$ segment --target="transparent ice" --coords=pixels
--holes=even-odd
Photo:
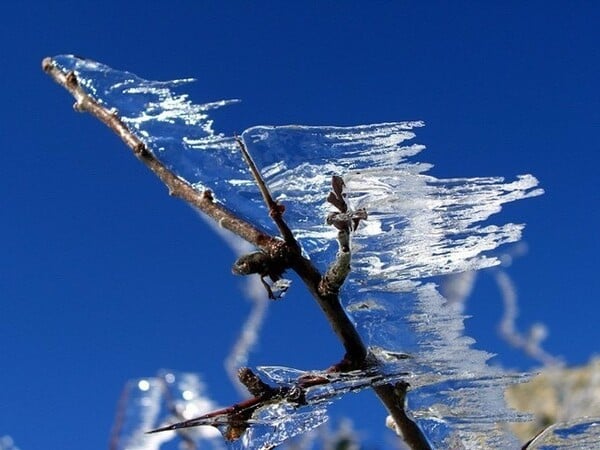
[[[207,396],[203,382],[196,374],[176,372],[163,370],[155,376],[130,380],[126,385],[122,393],[112,434],[110,450],[164,450],[184,448],[186,443],[194,443],[196,449],[224,449],[217,429],[203,427],[175,432],[171,431],[162,433],[146,434],[149,430],[177,421],[189,419],[206,413],[216,408],[216,404]]]
[[[245,130],[241,135],[274,195],[286,206],[285,219],[296,234],[306,255],[323,271],[334,258],[337,250],[336,231],[324,223],[331,206],[325,202],[333,174],[344,177],[348,203],[352,209],[364,208],[369,215],[353,236],[352,274],[342,289],[343,304],[374,355],[380,360],[382,375],[392,377],[399,375],[411,384],[408,408],[437,448],[516,448],[519,444],[502,423],[525,419],[504,406],[504,389],[522,378],[486,364],[491,354],[471,348],[475,341],[464,334],[463,317],[459,308],[448,304],[431,278],[481,269],[499,264],[491,252],[499,246],[520,240],[523,224],[489,224],[488,218],[502,209],[502,204],[543,194],[534,176],[523,175],[511,180],[495,177],[439,179],[427,173],[432,166],[415,158],[425,147],[414,142],[415,131],[425,124],[413,121],[347,127],[259,126]],[[161,161],[199,190],[212,189],[216,199],[241,216],[275,235],[276,231],[232,137],[217,133],[208,114],[212,109],[228,105],[230,100],[195,105],[180,89],[191,80],[161,82],[149,81],[90,60],[62,55],[53,60],[63,71],[75,71],[87,91],[97,100],[116,112]],[[236,445],[246,445],[254,439],[253,448],[266,448],[290,435],[290,426],[305,430],[324,422],[321,403],[315,402],[314,412],[285,421],[295,414],[290,411],[266,411],[262,423],[272,423],[268,430],[256,427]],[[281,384],[284,370],[264,370],[268,379]]]

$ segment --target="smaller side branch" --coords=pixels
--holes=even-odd
[[[236,140],[241,151],[243,157],[260,191],[264,201],[269,209],[269,214],[278,228],[284,241],[295,249],[299,251],[299,246],[292,232],[285,221],[283,219],[283,215],[285,208],[283,205],[273,200],[269,190],[246,145],[241,137],[236,137]]]
[[[332,263],[319,283],[319,291],[323,296],[332,295],[337,295],[339,291],[350,271],[350,265],[351,255],[349,237],[349,230],[338,230],[338,238],[339,250],[336,256],[336,260]]]
[[[339,211],[330,213],[327,218],[327,223],[335,227],[338,231],[337,241],[338,239],[339,250],[336,256],[336,260],[332,263],[319,283],[319,291],[323,296],[334,295],[338,295],[340,289],[347,277],[350,271],[351,250],[350,241],[350,232],[356,230],[361,220],[367,218],[366,211],[362,210],[355,212],[350,211],[345,200],[345,195],[343,191],[345,185],[342,178],[338,176],[332,176],[332,190],[327,197],[327,201]]]
[[[197,208],[222,226],[263,251],[273,259],[285,258],[285,266],[294,270],[304,282],[326,316],[335,333],[343,344],[346,351],[344,368],[364,368],[367,364],[367,350],[358,332],[341,305],[338,292],[349,271],[350,250],[347,240],[350,229],[356,229],[360,220],[367,217],[364,211],[348,212],[342,191],[343,182],[339,176],[332,180],[333,194],[327,199],[341,211],[331,223],[342,232],[338,237],[341,253],[324,278],[310,261],[302,256],[299,245],[282,217],[284,208],[273,200],[251,158],[249,164],[273,218],[285,241],[270,235],[239,218],[233,213],[215,201],[210,191],[201,192],[172,172],[155,157],[150,150],[126,125],[115,112],[105,108],[83,90],[73,72],[65,73],[55,66],[51,58],[45,58],[42,63],[43,70],[56,82],[72,94],[76,101],[74,107],[77,111],[90,113],[116,133],[133,152],[168,188],[171,195],[178,197]],[[230,425],[230,439],[243,432],[252,413],[267,401],[285,400],[300,403],[303,398],[297,396],[298,392],[270,390],[256,384],[256,392],[266,389],[264,394],[247,401],[193,420],[174,425],[153,431],[171,430],[201,425]],[[401,389],[387,384],[372,387],[392,416],[407,443],[412,449],[424,450],[431,449],[425,438],[416,425],[406,414],[404,408],[404,397],[408,384]],[[243,150],[249,156],[242,141],[237,140]],[[337,224],[345,223],[341,229]]]
[[[254,414],[262,408],[280,402],[287,402],[299,406],[307,405],[306,398],[306,389],[316,383],[306,386],[299,384],[288,387],[273,387],[262,381],[250,368],[244,367],[239,370],[238,375],[240,382],[246,387],[253,397],[225,408],[219,409],[195,418],[179,422],[146,432],[150,434],[165,431],[179,431],[189,428],[201,426],[211,426],[219,428],[226,440],[234,441],[240,438],[251,425]],[[321,380],[321,384],[327,382]]]

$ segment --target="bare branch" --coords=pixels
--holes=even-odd
[[[332,176],[332,189],[327,198],[328,202],[338,209],[339,212],[332,212],[327,218],[327,223],[338,229],[338,240],[339,250],[336,256],[336,260],[332,263],[323,277],[319,285],[319,291],[321,295],[338,295],[340,289],[350,271],[351,250],[350,245],[350,231],[352,227],[348,214],[348,207],[344,198],[343,189],[345,186],[342,178],[338,176]]]
[[[279,240],[241,219],[223,206],[215,201],[210,191],[199,192],[190,184],[176,175],[157,159],[148,148],[122,121],[116,113],[107,109],[99,104],[81,88],[74,73],[70,72],[66,74],[54,65],[51,58],[45,58],[42,63],[43,70],[56,82],[70,92],[75,99],[74,110],[81,112],[88,112],[114,131],[133,152],[135,156],[147,166],[168,188],[170,195],[178,197],[200,210],[216,221],[221,226],[231,231],[266,252],[271,253],[280,245]]]
[[[127,404],[129,400],[128,395],[128,390],[127,385],[123,390],[120,396],[118,401],[116,414],[114,423],[110,435],[108,450],[117,450],[120,442],[120,435],[124,426],[125,421]]]
[[[336,260],[332,263],[323,277],[319,285],[319,291],[321,295],[337,295],[346,278],[350,271],[350,265],[351,255],[348,230],[340,230],[338,233],[339,250],[336,256]]]
[[[260,379],[251,369],[244,367],[239,370],[238,374],[240,381],[249,391],[253,397],[225,408],[219,409],[195,418],[178,422],[146,432],[150,434],[169,430],[181,431],[185,429],[200,426],[224,427],[224,438],[231,441],[238,440],[251,424],[254,414],[262,408],[282,401],[301,406],[306,404],[306,388],[315,385],[315,383],[304,386],[299,384],[288,387],[271,387]],[[329,382],[325,380],[320,383]]]
[[[74,106],[77,111],[88,112],[114,131],[143,163],[168,187],[170,194],[182,199],[198,209],[227,229],[263,251],[274,260],[283,260],[286,268],[290,268],[298,274],[320,307],[346,351],[343,364],[338,366],[346,370],[366,368],[374,364],[368,360],[367,349],[356,329],[341,305],[338,292],[349,270],[349,247],[346,242],[350,226],[337,227],[343,233],[338,238],[341,249],[341,255],[326,275],[327,281],[310,261],[302,256],[299,245],[282,218],[284,207],[274,202],[254,164],[246,151],[248,164],[284,240],[273,237],[240,218],[220,204],[215,201],[210,191],[199,192],[190,184],[176,175],[157,159],[146,145],[126,126],[116,113],[100,105],[81,88],[74,72],[65,73],[56,67],[51,58],[45,58],[42,63],[43,70],[56,82],[72,94],[76,101]],[[248,419],[257,408],[264,404],[263,395],[222,410],[216,411],[200,418],[152,431],[170,430],[200,425],[229,424],[228,438],[233,439],[246,429]],[[430,449],[429,445],[417,426],[406,414],[404,408],[404,397],[408,385],[404,386],[401,397],[391,384],[372,386],[397,424],[407,444],[414,449]],[[342,192],[341,177],[333,180],[333,196],[331,202],[340,206],[340,213],[345,217],[338,217],[332,224],[351,221],[354,230],[359,221],[366,217],[364,211],[347,214]],[[274,392],[266,394],[270,401],[277,400],[278,395],[287,395],[286,400],[292,400],[291,393]],[[238,140],[243,152],[245,148],[242,141]],[[322,283],[330,286],[322,289]]]
[[[253,177],[269,210],[269,214],[280,231],[282,237],[287,244],[294,247],[299,248],[299,246],[292,232],[282,217],[285,210],[284,206],[273,200],[269,190],[261,174],[249,152],[246,145],[241,137],[235,137],[245,161],[248,166]]]

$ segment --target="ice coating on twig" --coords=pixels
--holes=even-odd
[[[382,363],[382,373],[410,372],[405,378],[414,388],[409,397],[409,409],[440,446],[461,442],[462,447],[513,447],[516,441],[495,423],[519,418],[503,405],[503,389],[515,379],[486,364],[489,354],[472,349],[473,340],[463,335],[463,317],[458,309],[448,306],[433,284],[427,282],[430,277],[486,268],[498,262],[488,253],[503,244],[519,240],[523,225],[483,223],[505,203],[542,194],[535,178],[527,174],[510,181],[491,177],[439,179],[427,174],[432,165],[413,159],[425,147],[411,142],[422,122],[413,121],[348,127],[262,126],[247,129],[242,136],[272,192],[286,207],[285,218],[308,255],[323,270],[333,258],[336,250],[335,230],[324,222],[330,207],[326,202],[332,175],[343,176],[347,191],[350,209],[364,208],[369,215],[353,236],[352,272],[342,291],[342,299],[370,348]],[[188,80],[157,82],[144,80],[128,72],[120,72],[92,61],[62,55],[53,61],[65,71],[74,70],[86,90],[106,107],[114,109],[156,156],[181,177],[203,189],[212,188],[217,198],[238,214],[269,231],[276,231],[232,138],[214,132],[208,111],[230,103],[224,100],[197,106],[177,90]]]
[[[145,80],[130,72],[116,70],[99,62],[68,55],[61,55],[53,58],[53,62],[64,71],[73,71],[86,91],[101,104],[114,111],[151,150],[164,163],[182,177],[193,182],[203,181],[209,187],[215,187],[212,183],[219,184],[220,180],[231,177],[241,168],[243,163],[237,151],[234,140],[214,131],[208,112],[217,108],[236,102],[236,100],[225,100],[202,104],[194,104],[185,93],[180,93],[181,87],[193,82],[192,78],[168,81],[157,81]],[[228,172],[234,165],[237,170],[233,172]],[[207,149],[206,153],[198,149]]]
[[[523,226],[514,224],[492,225],[481,223],[502,208],[503,203],[542,194],[534,177],[526,175],[508,183],[499,178],[438,179],[426,174],[431,165],[410,160],[424,147],[409,143],[421,122],[403,122],[347,128],[329,127],[256,127],[246,131],[243,135],[272,189],[286,205],[286,217],[306,250],[318,265],[330,260],[335,250],[333,231],[321,221],[330,208],[323,201],[332,175],[343,175],[349,204],[354,209],[365,208],[369,217],[353,236],[352,273],[342,291],[342,298],[368,345],[381,351],[411,355],[409,359],[384,358],[384,370],[395,371],[400,367],[411,372],[406,379],[412,386],[410,409],[424,428],[445,429],[444,433],[430,433],[440,437],[436,445],[444,447],[454,438],[467,447],[510,447],[518,445],[512,435],[494,423],[523,419],[504,405],[503,391],[515,378],[485,363],[491,355],[471,348],[474,341],[464,335],[463,316],[458,308],[448,306],[433,284],[424,282],[430,277],[490,267],[499,261],[485,254],[502,244],[519,240]],[[322,212],[311,216],[307,212]]]

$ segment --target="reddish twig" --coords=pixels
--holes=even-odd
[[[213,426],[219,428],[224,428],[223,434],[226,439],[231,441],[239,438],[252,423],[254,413],[264,407],[278,402],[285,401],[299,406],[306,405],[305,387],[300,385],[289,387],[274,388],[264,382],[248,368],[239,369],[238,376],[240,382],[246,386],[253,397],[228,407],[216,410],[198,417],[151,430],[147,433],[154,433],[171,430],[180,432],[184,429],[199,426]]]

